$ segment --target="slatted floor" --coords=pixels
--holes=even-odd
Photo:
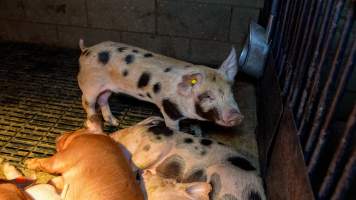
[[[55,153],[55,140],[58,135],[66,131],[76,129],[82,126],[84,121],[85,115],[81,105],[81,93],[76,81],[76,77],[78,70],[78,58],[79,52],[73,50],[52,48],[35,45],[7,43],[0,43],[0,152],[0,156],[17,166],[22,166],[22,161],[30,157],[44,157]],[[119,129],[129,126],[151,115],[159,115],[158,109],[154,106],[131,98],[126,97],[114,98],[109,101],[114,115],[118,117],[120,122]],[[112,127],[107,126],[106,131],[111,131],[116,130]]]

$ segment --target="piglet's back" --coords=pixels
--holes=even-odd
[[[62,174],[65,180],[69,185],[66,199],[84,200],[143,200],[142,192],[136,182],[135,178],[131,169],[119,146],[112,139],[105,135],[89,134],[82,134],[75,137],[64,151],[68,151],[64,155],[70,155],[68,158],[64,157],[65,161],[69,166],[67,168]]]

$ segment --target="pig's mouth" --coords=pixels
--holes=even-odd
[[[237,126],[237,125],[241,124],[244,118],[243,116],[239,117],[238,117],[234,119],[226,120],[227,121],[223,120],[221,119],[223,118],[219,118],[222,120],[217,120],[214,122],[222,126],[229,127]]]
[[[216,123],[222,126],[228,127],[232,127],[238,125],[243,121],[241,120],[227,121],[218,120],[217,122],[216,120]]]

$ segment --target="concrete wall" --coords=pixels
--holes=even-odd
[[[249,21],[258,17],[259,11],[263,6],[263,0],[100,0],[0,0],[0,39],[7,40],[41,43],[59,46],[77,48],[79,38],[83,37],[88,45],[94,44],[105,40],[120,41],[135,45],[178,58],[198,63],[220,64],[228,52],[232,44],[239,50],[243,44],[245,35],[248,30]]]

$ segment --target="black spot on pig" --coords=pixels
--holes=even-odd
[[[103,64],[105,64],[103,65],[107,64],[110,58],[110,53],[107,51],[101,51],[103,52],[99,52],[98,55],[98,61]]]
[[[207,120],[211,121],[215,121],[219,119],[219,114],[216,108],[213,108],[205,112],[202,108],[199,103],[195,103],[195,109],[197,114],[201,117]]]
[[[172,102],[168,99],[164,99],[162,102],[163,109],[164,111],[168,116],[169,117],[173,120],[177,120],[183,117],[183,116],[178,108],[178,106],[174,103]]]
[[[147,146],[146,144],[143,148],[143,151],[149,151],[151,147],[148,143]]]
[[[207,152],[204,150],[203,149],[200,153],[201,157],[202,156],[206,155]]]
[[[144,57],[148,58],[149,57],[153,57],[153,54],[149,53],[145,53],[144,56]]]
[[[158,93],[160,92],[161,88],[161,84],[159,83],[155,83],[157,84],[154,84],[153,88],[153,92],[157,94]]]
[[[142,94],[137,94],[141,97],[146,97]]]
[[[244,158],[237,156],[233,156],[235,157],[230,157],[227,159],[231,164],[244,170],[249,171],[256,170],[256,169],[249,161]]]
[[[208,139],[202,139],[201,138],[200,143],[205,146],[210,146],[212,144],[212,140]]]
[[[143,72],[140,77],[138,81],[137,86],[138,88],[142,88],[148,85],[148,84],[150,80],[150,73],[146,72]]]
[[[193,67],[190,65],[187,65],[183,67],[188,68]]]
[[[184,138],[184,143],[189,144],[193,143],[193,139],[189,138]]]
[[[147,97],[152,98],[150,93],[146,92],[148,93],[146,93]]]
[[[165,68],[164,72],[167,72],[171,71],[171,68],[169,67],[167,68]]]
[[[130,64],[133,63],[134,59],[134,55],[128,54],[130,55],[127,55],[124,59],[126,63],[126,64]]]
[[[248,200],[261,200],[262,199],[259,193],[255,191],[252,191],[249,193]]]
[[[221,189],[221,181],[220,177],[217,173],[213,173],[211,177],[210,176],[210,180],[209,184],[211,185],[212,189],[210,193],[209,194],[209,199],[215,200],[215,198],[216,200]]]
[[[157,136],[155,137],[157,140],[161,140],[163,138],[161,136]]]
[[[123,72],[123,75],[124,77],[128,75],[128,70],[126,68]]]
[[[206,182],[207,180],[207,176],[205,172],[205,170],[201,169],[197,169],[199,170],[196,170],[191,173],[185,178],[181,181],[184,183],[201,182]]]
[[[178,181],[182,180],[185,164],[184,160],[181,156],[177,155],[173,155],[169,157],[158,166],[156,171],[158,175],[164,178],[170,178],[175,179]]]
[[[124,52],[127,48],[128,47],[120,47],[116,49],[120,52]]]
[[[132,50],[133,53],[138,53],[140,51],[133,49],[135,50]]]
[[[157,125],[151,126],[148,130],[148,131],[153,133],[155,135],[163,135],[168,137],[173,135],[173,131],[166,126],[164,121],[160,121]]]
[[[223,197],[219,199],[221,200],[238,200],[234,195],[230,194],[225,194],[222,196]]]
[[[215,74],[212,78],[212,82],[213,80],[215,83],[216,79],[216,77]]]

